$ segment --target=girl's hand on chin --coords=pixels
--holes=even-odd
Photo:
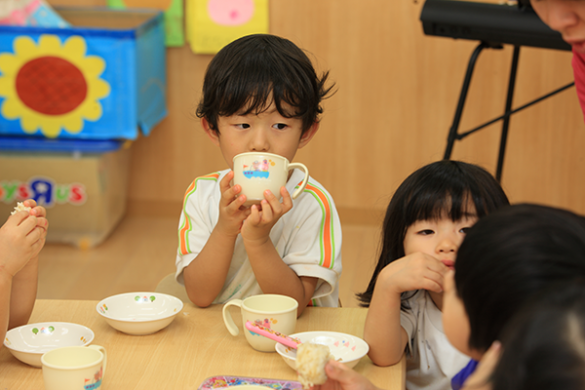
[[[444,281],[444,277],[449,269],[442,262],[431,256],[421,252],[417,252],[406,256],[392,262],[385,267],[381,272],[379,276],[379,280],[383,285],[397,293],[422,289],[439,293],[443,292]]]

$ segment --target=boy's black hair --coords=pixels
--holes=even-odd
[[[506,327],[501,340],[503,349],[500,358],[491,378],[492,390],[547,390],[551,389],[578,390],[585,389],[585,286],[581,283],[570,283],[567,285],[555,286],[554,291],[549,291],[515,316]]]
[[[412,173],[397,189],[388,206],[383,224],[382,235],[382,247],[379,259],[366,291],[356,294],[361,306],[368,307],[371,300],[377,278],[382,269],[391,262],[404,256],[404,240],[407,228],[417,221],[439,219],[446,212],[454,222],[460,220],[469,214],[470,210],[466,209],[470,201],[475,206],[475,214],[480,218],[509,203],[508,199],[500,185],[491,174],[479,166],[459,161],[443,160],[425,166]]]
[[[517,312],[540,292],[552,286],[585,279],[585,218],[568,211],[545,206],[523,204],[506,207],[481,219],[470,229],[458,251],[455,267],[455,284],[458,296],[462,299],[470,324],[469,347],[478,351],[484,351],[501,336],[502,329]]]
[[[322,76],[318,77],[309,58],[302,50],[289,40],[271,34],[256,34],[242,37],[225,46],[217,53],[208,66],[204,81],[202,97],[197,109],[196,115],[207,120],[211,129],[219,134],[218,125],[218,118],[222,116],[258,114],[267,110],[273,101],[278,112],[284,117],[301,119],[303,133],[319,120],[319,116],[323,111],[320,102],[326,97],[334,86],[325,87],[329,72],[325,72]],[[291,106],[288,110],[283,107],[283,102]]]

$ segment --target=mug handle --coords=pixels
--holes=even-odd
[[[296,199],[301,193],[305,188],[307,184],[309,176],[309,172],[307,167],[304,164],[300,163],[292,163],[288,165],[288,170],[295,169],[293,168],[298,168],[304,171],[305,172],[305,176],[298,189],[295,190],[292,195],[292,199]]]
[[[242,304],[242,299],[234,299],[227,302],[223,307],[222,312],[223,318],[225,325],[228,330],[233,336],[237,336],[239,333],[239,329],[236,325],[232,318],[231,314],[229,311],[229,306],[237,306],[241,308]]]
[[[102,352],[102,353],[104,356],[103,365],[103,369],[102,376],[105,376],[107,359],[107,354],[106,350],[103,346],[97,345],[88,345],[87,348],[89,348]]]

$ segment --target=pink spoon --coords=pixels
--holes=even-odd
[[[253,332],[276,341],[286,346],[291,348],[296,349],[301,342],[299,339],[285,335],[281,333],[265,327],[258,324],[247,321],[245,325],[247,329]]]

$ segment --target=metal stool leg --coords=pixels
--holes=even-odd
[[[456,142],[458,129],[469,87],[476,62],[479,55],[484,48],[489,47],[488,43],[481,42],[472,53],[469,61],[464,80],[459,99],[452,125],[449,131],[446,148],[443,159],[450,159],[455,140]]]
[[[507,139],[511,111],[516,79],[518,62],[519,58],[520,46],[514,46],[508,89],[505,110],[506,115],[503,119],[502,130],[496,173],[496,180],[501,183],[501,179]]]
[[[461,133],[458,132],[460,122],[471,79],[475,64],[481,51],[485,48],[501,49],[502,45],[481,42],[472,53],[467,69],[460,95],[453,122],[448,135],[447,144],[443,159],[450,159],[455,141],[460,140],[500,120],[503,120],[498,159],[495,178],[499,182],[501,182],[510,118],[511,115],[574,86],[574,81],[517,108],[512,111],[512,105],[518,66],[520,46],[514,46],[505,110],[504,114],[472,129]]]

